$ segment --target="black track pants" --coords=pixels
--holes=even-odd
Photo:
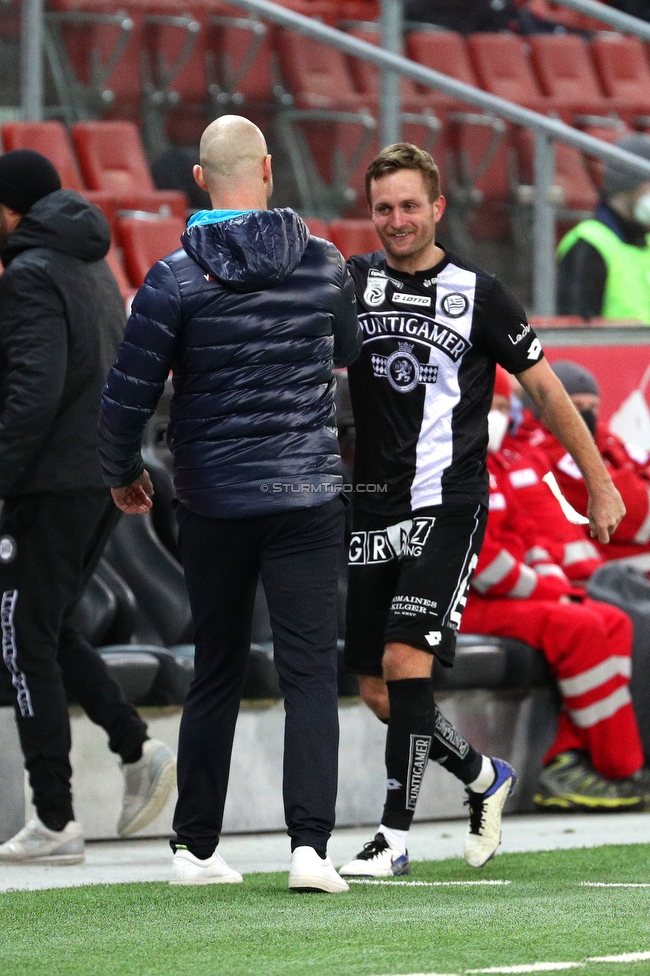
[[[0,523],[0,612],[3,658],[16,693],[16,712],[19,735],[37,811],[46,826],[62,826],[73,817],[70,783],[70,728],[65,688],[73,694],[92,720],[108,731],[110,748],[124,758],[133,755],[146,738],[146,726],[110,676],[100,656],[70,622],[74,607],[100,558],[106,539],[119,515],[107,491],[92,491],[76,496],[37,495],[6,499]]]
[[[246,519],[212,519],[179,507],[180,545],[195,628],[195,676],[184,708],[179,737],[178,764],[179,797],[173,824],[178,840],[199,857],[208,857],[219,842],[236,720],[246,673],[251,633],[252,613],[258,573],[265,589],[273,631],[275,660],[285,704],[285,727],[283,789],[285,816],[293,848],[304,844],[324,851],[334,823],[337,782],[338,736],[336,643],[337,633],[337,585],[344,524],[344,506],[339,497],[322,505]]]

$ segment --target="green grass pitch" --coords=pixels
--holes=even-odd
[[[465,974],[472,970],[561,962],[584,963],[570,970],[589,976],[650,976],[650,959],[624,962],[584,962],[592,957],[650,952],[650,887],[587,887],[584,882],[650,885],[650,844],[498,856],[480,871],[471,871],[459,860],[414,863],[410,877],[395,881],[431,882],[497,880],[511,883],[486,886],[403,885],[391,881],[382,885],[353,885],[348,895],[289,894],[286,874],[247,875],[243,884],[182,887],[153,883],[0,894],[0,975],[5,976],[400,976],[404,974]]]

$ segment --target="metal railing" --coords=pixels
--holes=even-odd
[[[535,140],[533,219],[533,312],[538,315],[552,315],[555,311],[555,215],[553,186],[554,182],[554,141],[565,143],[591,156],[613,164],[625,165],[650,180],[650,162],[582,132],[560,121],[522,107],[418,64],[396,53],[366,42],[266,0],[231,0],[232,4],[289,29],[372,63],[398,77],[405,77],[427,87],[435,89],[502,119],[533,131]],[[401,0],[382,0],[382,23],[387,22],[395,26],[395,5],[401,6]],[[561,0],[565,5],[584,8],[585,13],[604,6],[587,0]],[[395,99],[390,110],[394,122],[399,119],[399,88],[395,85]],[[389,130],[387,120],[381,127],[382,135]],[[642,23],[635,18],[627,17],[626,22]]]

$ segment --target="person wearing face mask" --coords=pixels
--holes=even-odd
[[[578,224],[562,239],[558,247],[557,314],[562,315],[577,315],[587,319],[598,317],[615,320],[631,319],[650,324],[650,181],[630,169],[608,163],[604,171],[602,197],[593,217]],[[634,133],[621,138],[616,146],[650,161],[650,137],[641,133]]]
[[[650,801],[650,771],[644,768],[645,757],[629,688],[633,632],[630,618],[618,608],[588,599],[583,588],[573,585],[549,551],[545,522],[564,519],[554,499],[542,481],[527,478],[531,484],[538,483],[539,493],[532,506],[522,504],[522,493],[517,490],[524,473],[533,471],[529,460],[524,462],[513,447],[507,447],[510,403],[508,378],[503,371],[498,371],[488,425],[489,512],[485,537],[462,617],[461,632],[519,639],[542,651],[560,688],[563,705],[554,742],[545,755],[534,803],[541,810],[616,812],[646,808]]]
[[[624,442],[598,419],[600,401],[599,388],[595,378],[588,370],[573,361],[561,360],[552,364],[552,370],[562,383],[589,430],[612,479],[624,501],[626,512],[609,544],[601,545],[597,539],[592,539],[603,560],[610,561],[648,555],[646,570],[650,569],[650,453],[644,449]],[[520,451],[542,448],[548,456],[552,470],[565,497],[577,511],[584,514],[587,510],[587,494],[585,482],[577,466],[560,442],[538,418],[536,409],[529,403],[515,437]]]

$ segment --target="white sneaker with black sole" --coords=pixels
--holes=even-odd
[[[37,816],[31,820],[11,839],[0,845],[0,864],[47,864],[68,865],[80,863],[85,860],[83,830],[81,824],[75,821],[69,821],[61,832],[52,830],[45,826]]]
[[[363,850],[352,860],[339,869],[340,875],[347,877],[380,878],[410,874],[410,865],[408,852],[403,853],[390,846],[383,833],[378,832],[372,840],[365,844]]]
[[[117,825],[117,832],[120,837],[128,837],[143,829],[155,819],[165,806],[176,783],[176,759],[171,750],[159,740],[152,739],[144,741],[141,759],[133,763],[121,764],[125,784],[122,810]]]
[[[338,874],[329,855],[323,860],[313,847],[301,846],[295,849],[291,858],[288,886],[291,891],[300,892],[312,892],[341,893],[349,891],[349,886]]]
[[[241,883],[243,879],[242,875],[229,867],[216,851],[208,859],[200,859],[184,848],[177,848],[174,855],[172,867],[172,878],[169,884],[176,885],[203,885],[223,883]]]
[[[517,779],[514,769],[505,761],[492,757],[491,761],[495,770],[495,781],[485,793],[474,793],[468,789],[468,803],[470,810],[470,822],[464,848],[464,857],[467,864],[476,868],[481,867],[493,857],[501,841],[501,820],[503,808],[508,797],[513,793]]]

